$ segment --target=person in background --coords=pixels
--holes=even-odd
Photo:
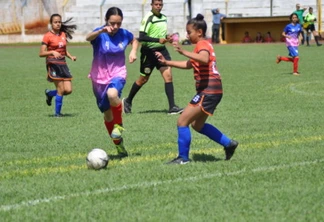
[[[266,38],[265,36],[264,41],[266,43],[270,43],[274,42],[274,40],[272,36],[271,37],[271,33],[269,30],[266,34]]]
[[[314,22],[317,21],[315,15],[313,13],[313,8],[311,7],[309,7],[309,12],[305,17],[305,23],[307,23],[307,25],[306,30],[307,34],[306,38],[307,46],[309,46],[309,42],[310,36],[312,33],[315,39],[315,43],[316,41],[317,46],[321,46],[323,45],[319,43],[319,35],[315,28]]]
[[[178,140],[178,155],[176,158],[169,162],[169,164],[185,164],[189,163],[189,155],[191,140],[191,134],[189,124],[197,132],[206,136],[215,142],[222,145],[224,148],[226,160],[230,160],[232,157],[238,145],[238,142],[229,138],[214,126],[206,122],[207,118],[213,114],[223,95],[221,76],[216,65],[216,58],[213,46],[206,39],[206,34],[207,26],[203,15],[199,14],[196,17],[188,21],[186,26],[187,36],[193,44],[197,44],[192,52],[183,50],[178,43],[173,44],[176,51],[189,59],[182,61],[174,61],[166,60],[162,54],[157,52],[156,54],[161,63],[174,67],[182,69],[193,69],[196,89],[196,93],[190,102],[179,117],[177,122]]]
[[[276,61],[277,64],[281,62],[282,61],[288,62],[292,62],[293,64],[293,75],[298,76],[300,75],[298,71],[299,51],[298,53],[299,39],[299,35],[301,34],[302,28],[298,21],[298,16],[295,12],[290,15],[290,19],[291,23],[286,26],[283,31],[282,36],[284,36],[286,40],[286,44],[289,54],[290,57],[286,57],[278,55]]]
[[[263,35],[262,37],[261,32],[257,32],[257,34],[255,40],[256,43],[263,43],[264,42]]]
[[[67,50],[67,39],[73,39],[72,35],[77,27],[76,25],[69,25],[69,22],[73,19],[71,18],[64,22],[62,22],[62,17],[58,14],[51,14],[50,20],[51,30],[46,33],[43,37],[42,43],[39,54],[40,57],[46,57],[47,80],[54,83],[56,90],[45,89],[46,102],[48,106],[51,106],[53,97],[55,97],[55,110],[54,117],[62,117],[63,115],[61,111],[63,104],[63,96],[68,95],[72,93],[72,76],[66,62],[66,56],[73,61],[76,61],[76,57],[71,55]]]
[[[212,42],[215,43],[220,43],[220,38],[219,40],[220,32],[221,22],[223,18],[226,18],[226,15],[221,13],[219,8],[216,8],[211,10],[213,17],[212,34]]]
[[[247,30],[244,34],[244,36],[242,40],[242,43],[249,43],[253,41],[251,37],[250,38],[249,33]]]
[[[303,13],[304,15],[304,13],[307,9],[307,7],[301,7],[301,6],[298,2],[296,5],[296,10],[293,12],[296,13],[298,16],[299,23],[303,28],[304,21]],[[304,30],[302,30],[301,35],[301,44],[304,45],[305,35]]]
[[[92,81],[93,92],[96,98],[98,108],[104,115],[104,123],[109,135],[113,141],[116,147],[118,155],[123,158],[129,155],[125,148],[122,133],[124,130],[122,116],[122,101],[120,98],[121,94],[126,82],[127,73],[126,66],[125,50],[129,44],[132,44],[132,48],[129,55],[129,62],[132,63],[137,59],[136,55],[138,46],[138,42],[132,33],[125,29],[121,28],[123,17],[122,11],[116,7],[112,7],[107,10],[105,17],[106,24],[96,28],[86,36],[86,40],[91,42],[93,49],[93,59],[89,77]]]
[[[167,17],[161,13],[163,6],[163,0],[152,0],[151,5],[151,10],[142,20],[139,36],[138,40],[142,43],[141,51],[140,64],[140,75],[138,79],[134,82],[129,93],[128,97],[123,99],[123,109],[124,113],[131,113],[132,107],[132,103],[135,96],[142,87],[143,85],[147,83],[154,68],[159,70],[164,80],[165,84],[165,92],[167,96],[169,105],[168,114],[178,114],[182,113],[183,109],[178,107],[175,103],[174,98],[174,89],[172,77],[171,67],[160,64],[154,54],[157,51],[161,52],[167,59],[171,59],[170,55],[166,47],[165,48],[165,43],[172,41],[171,35],[167,35]]]

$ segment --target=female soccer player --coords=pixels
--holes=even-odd
[[[76,25],[68,25],[72,18],[62,23],[61,15],[57,14],[53,14],[50,18],[51,30],[46,33],[43,38],[42,43],[39,54],[40,57],[46,57],[47,78],[49,82],[54,82],[56,90],[45,90],[46,100],[47,105],[51,107],[52,99],[55,96],[55,117],[62,117],[61,110],[63,103],[63,96],[67,95],[72,93],[72,82],[71,84],[72,76],[66,62],[65,57],[69,57],[72,61],[76,61],[76,57],[71,55],[67,50],[66,46],[67,44],[67,38],[72,39],[72,35],[76,29]]]
[[[230,160],[234,153],[238,145],[238,142],[230,139],[211,124],[206,123],[207,118],[212,115],[217,106],[221,100],[223,92],[222,87],[221,77],[216,66],[216,59],[213,47],[205,38],[206,34],[207,26],[205,21],[203,15],[199,14],[194,18],[189,20],[186,26],[187,36],[191,42],[191,43],[196,44],[194,51],[190,52],[182,49],[179,44],[175,43],[174,46],[175,50],[189,59],[185,61],[169,61],[164,58],[161,53],[156,53],[157,56],[160,62],[169,66],[184,69],[189,69],[193,68],[194,72],[194,76],[196,83],[196,94],[185,109],[178,119],[177,123],[178,135],[178,156],[173,160],[168,163],[174,164],[185,164],[189,162],[189,154],[191,139],[189,125],[190,123],[194,130],[208,137],[214,141],[224,146],[226,156],[225,160]]]
[[[299,55],[298,50],[299,42],[299,38],[298,38],[302,31],[302,27],[301,26],[298,22],[298,16],[295,12],[290,15],[290,19],[291,23],[286,26],[283,31],[282,36],[285,38],[286,44],[289,54],[290,57],[285,57],[278,55],[276,61],[277,64],[281,62],[281,61],[292,62],[293,64],[293,75],[298,76],[300,75],[298,71],[298,67]]]
[[[106,24],[95,29],[87,35],[86,40],[91,42],[93,49],[93,61],[89,77],[92,81],[93,92],[96,98],[98,107],[104,115],[104,123],[109,134],[117,148],[118,155],[121,157],[129,156],[124,146],[122,136],[123,129],[122,114],[122,102],[120,97],[126,81],[127,72],[125,62],[125,52],[127,45],[132,44],[132,49],[129,55],[129,62],[132,63],[137,59],[136,54],[138,46],[138,41],[134,38],[133,34],[126,30],[121,28],[123,17],[122,11],[116,7],[112,7],[107,10],[105,17]]]

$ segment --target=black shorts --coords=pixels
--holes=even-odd
[[[311,32],[315,31],[315,27],[314,24],[309,24],[311,25],[308,25],[306,29],[308,31],[306,32]]]
[[[47,64],[47,69],[48,73],[47,77],[48,81],[52,82],[54,80],[64,80],[62,81],[68,80],[72,80],[73,77],[72,76],[67,65],[65,64],[57,64],[49,63],[51,64]]]
[[[163,55],[166,60],[171,60],[170,54],[169,54],[168,50],[164,47],[160,48],[156,48],[152,49],[146,47],[142,47],[141,49],[140,66],[140,70],[141,74],[145,75],[150,75],[152,72],[154,68],[160,69],[162,67],[167,65],[162,65],[158,60],[155,55],[155,52],[159,52]]]
[[[190,105],[195,106],[200,106],[203,112],[204,112],[208,115],[213,115],[214,112],[217,106],[220,102],[223,94],[218,94],[206,95],[199,93],[197,94],[196,94],[190,102]]]

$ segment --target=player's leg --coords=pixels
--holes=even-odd
[[[55,97],[55,117],[62,117],[61,111],[63,104],[64,88],[64,81],[62,80],[54,80],[54,83],[56,87],[57,93]]]
[[[135,96],[141,88],[143,85],[147,83],[153,70],[154,66],[154,64],[152,64],[152,57],[154,57],[155,59],[153,52],[148,49],[144,49],[142,46],[141,50],[140,65],[140,73],[141,73],[139,77],[133,84],[129,93],[127,97],[123,99],[123,109],[124,113],[131,113],[131,109],[133,100]]]

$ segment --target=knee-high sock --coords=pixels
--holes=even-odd
[[[122,125],[122,107],[121,102],[120,104],[114,107],[115,106],[111,106],[111,108],[113,115],[114,123],[117,124]]]
[[[56,95],[55,100],[55,114],[61,114],[61,110],[63,103],[63,96]]]
[[[220,144],[225,147],[229,145],[231,141],[228,137],[211,124],[205,123],[203,127],[199,132],[200,133],[207,136],[208,137],[212,140]]]
[[[113,129],[114,127],[115,122],[113,121],[110,122],[104,121],[105,126],[108,132],[110,138]],[[112,140],[116,146],[117,145],[120,143],[121,139],[119,140]]]
[[[174,90],[173,83],[171,82],[167,83],[165,83],[165,92],[167,96],[169,105],[169,109],[173,108],[175,106],[174,97]]]
[[[57,90],[51,90],[49,91],[48,91],[47,95],[48,93],[48,95],[53,97],[57,95]]]
[[[294,57],[293,64],[293,72],[296,73],[298,72],[298,65],[299,57]]]
[[[309,36],[307,34],[306,38],[306,42],[308,46],[309,44]]]
[[[189,154],[191,139],[191,135],[190,130],[188,126],[183,126],[185,127],[178,126],[178,156],[184,159],[185,160],[189,160]]]
[[[292,62],[293,62],[293,58],[289,57],[285,57],[281,56],[280,59],[281,61]]]
[[[132,104],[132,101],[135,96],[139,90],[140,90],[142,86],[137,85],[136,82],[134,82],[131,89],[129,94],[127,98],[127,102],[131,104]]]
[[[314,37],[317,45],[319,45],[318,39],[319,41],[319,36],[316,36]]]

